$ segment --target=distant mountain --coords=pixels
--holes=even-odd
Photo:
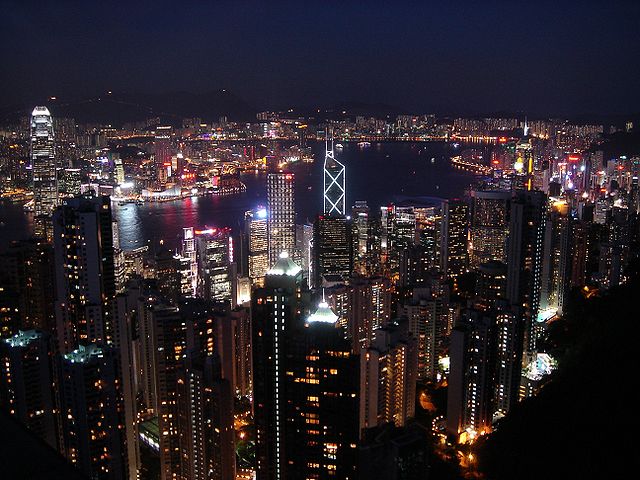
[[[179,125],[181,119],[187,117],[197,117],[207,122],[218,121],[221,116],[225,116],[234,121],[244,121],[255,119],[256,110],[242,99],[228,90],[218,90],[212,92],[197,94],[185,92],[174,92],[159,94],[121,93],[107,94],[90,99],[65,101],[61,99],[46,102],[54,116],[72,118],[81,123],[98,123],[119,126],[127,122],[141,121],[151,117],[160,116],[163,122]],[[0,111],[0,118],[10,120],[23,115],[28,115],[33,107],[24,105],[5,108]]]

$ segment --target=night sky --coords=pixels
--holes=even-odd
[[[3,21],[0,28],[1,67],[0,72],[0,107],[56,94],[59,98],[86,98],[110,91],[156,93],[181,90],[199,93],[226,87],[257,108],[326,105],[346,101],[390,104],[417,112],[431,111],[467,113],[516,112],[564,114],[623,114],[640,112],[640,1],[527,1],[357,2],[339,1],[293,2],[191,1],[117,2],[0,0]]]

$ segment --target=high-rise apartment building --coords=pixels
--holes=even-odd
[[[116,291],[114,269],[114,257],[111,206],[109,197],[78,197],[66,200],[54,213],[55,301],[56,324],[59,350],[65,354],[75,349],[80,344],[96,343],[103,344],[111,343],[113,339],[111,307]]]
[[[375,338],[369,347],[361,353],[360,400],[360,429],[369,428],[386,423],[392,423],[398,426],[404,426],[409,418],[413,417],[415,413],[415,401],[418,359],[417,340],[408,330],[408,321],[404,319],[387,325],[375,331]]]
[[[69,461],[74,464],[89,478],[114,480],[127,478],[127,464],[125,454],[124,422],[121,392],[121,385],[118,379],[117,353],[110,347],[98,346],[92,343],[85,346],[81,345],[76,349],[60,358],[59,366],[60,382],[57,391],[59,398],[63,445],[62,450]]]
[[[177,478],[193,480],[223,480],[235,478],[235,453],[233,421],[233,398],[230,382],[221,377],[220,369],[216,362],[217,357],[191,352],[177,372],[177,388],[176,393],[180,451],[180,474]]]
[[[286,252],[293,257],[295,245],[295,201],[294,194],[295,178],[293,173],[285,172],[276,172],[267,174],[267,200],[268,234],[269,266],[271,267],[278,261],[280,253]]]
[[[20,331],[15,335],[0,340],[0,408],[5,412],[15,417],[30,430],[53,448],[58,450],[58,435],[54,389],[57,383],[54,377],[52,340],[49,334],[34,330]]]

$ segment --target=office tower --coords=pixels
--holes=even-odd
[[[89,344],[68,353],[59,359],[60,384],[58,390],[64,454],[70,462],[74,464],[88,477],[99,479],[120,479],[127,478],[127,466],[125,457],[124,430],[122,411],[121,385],[118,379],[118,369],[115,351],[111,348]]]
[[[351,213],[352,221],[352,231],[351,236],[352,240],[353,266],[354,271],[363,274],[367,272],[367,255],[369,252],[369,221],[370,211],[366,201],[356,201]]]
[[[153,146],[153,150],[157,177],[160,183],[165,183],[171,175],[171,158],[172,154],[171,145],[171,135],[172,127],[168,126],[158,126],[156,129],[156,133]]]
[[[65,168],[62,180],[60,187],[60,191],[65,192],[69,196],[73,196],[80,195],[81,191],[82,178],[81,169],[75,168]]]
[[[482,263],[492,260],[506,262],[506,244],[509,228],[509,210],[511,194],[505,191],[472,191],[471,237],[471,264],[475,269]]]
[[[17,242],[12,243],[0,257],[0,276],[5,294],[17,310],[19,328],[24,330],[29,329],[37,329],[55,333],[54,292],[52,287],[54,276],[53,247],[48,243],[37,239]]]
[[[54,127],[52,117],[48,109],[43,106],[36,106],[33,111],[31,117],[30,144],[31,154],[31,165],[33,178],[35,233],[37,237],[51,239],[51,217],[58,203],[57,163],[55,153]]]
[[[183,286],[182,291],[182,295],[190,297],[195,297],[197,292],[198,278],[198,271],[197,254],[196,241],[193,227],[185,227],[183,230],[183,236],[181,252],[181,256],[184,260],[182,264],[184,268],[181,268],[182,274],[182,282]]]
[[[67,201],[55,211],[53,220],[54,228],[55,286],[56,297],[55,308],[58,342],[58,348],[63,353],[68,353],[78,345],[92,343],[107,344],[112,341],[111,303],[115,295],[113,234],[110,201],[109,197],[76,197]]]
[[[289,419],[285,427],[284,442],[287,469],[285,478],[355,478],[357,462],[357,446],[359,435],[359,425],[357,416],[359,381],[359,358],[351,352],[350,342],[344,338],[344,333],[336,325],[337,317],[331,310],[326,302],[322,301],[314,312],[306,318],[305,326],[292,332],[289,353],[285,366],[287,371],[292,371],[293,375],[288,376],[284,391]]]
[[[182,292],[181,275],[181,270],[180,257],[176,257],[173,252],[164,246],[160,246],[156,251],[155,255],[150,259],[149,266],[153,272],[153,276],[156,280],[157,287],[160,293],[165,297],[173,301],[177,301]]]
[[[0,340],[0,408],[7,413],[15,417],[24,425],[53,448],[58,450],[58,443],[54,389],[57,383],[54,379],[52,356],[52,340],[48,334],[34,330],[20,331],[15,335]]]
[[[570,206],[564,201],[557,200],[551,202],[549,215],[546,223],[541,282],[540,306],[538,320],[542,322],[555,314],[562,314],[565,297],[568,287],[569,270],[571,258],[570,254],[571,222]]]
[[[282,253],[280,258],[266,274],[264,288],[257,289],[252,300],[252,316],[254,399],[254,412],[256,432],[256,471],[258,480],[286,478],[287,461],[285,439],[285,432],[287,421],[287,403],[285,387],[287,380],[287,367],[286,360],[290,345],[288,341],[289,333],[301,320],[302,311],[304,307],[301,296],[302,285],[302,269],[291,260],[286,253]]]
[[[333,215],[342,216],[346,215],[346,200],[345,179],[346,175],[345,166],[335,158],[333,147],[333,137],[325,139],[325,155],[323,171],[323,213],[326,215]]]
[[[505,264],[498,261],[494,260],[480,264],[477,270],[475,298],[475,305],[477,309],[487,310],[495,308],[497,304],[505,299],[506,293],[507,268]]]
[[[341,215],[319,215],[314,224],[314,242],[313,240],[315,261],[314,268],[314,286],[319,287],[322,285],[324,276],[335,276],[345,280],[351,276],[351,239],[350,241],[351,228],[349,223],[345,216]]]
[[[176,391],[180,450],[180,473],[175,477],[192,480],[223,480],[235,478],[235,460],[233,417],[233,398],[230,382],[222,378],[215,356],[191,352],[177,372],[177,387]]]
[[[534,332],[539,308],[544,247],[544,237],[547,208],[547,197],[543,192],[519,190],[515,192],[511,205],[508,247],[506,297],[512,305],[518,306],[523,316],[525,339],[525,350],[529,352],[535,350],[535,336]]]
[[[428,261],[425,265],[431,269],[440,267],[440,250],[442,222],[442,211],[441,204],[438,205],[418,206],[414,208],[416,223],[416,233],[417,243],[423,250]]]
[[[303,276],[308,286],[311,286],[314,274],[314,237],[314,226],[311,224],[298,224],[296,227],[296,253],[300,253],[301,266],[303,270]]]
[[[197,236],[198,260],[198,274],[200,295],[207,300],[222,302],[230,302],[232,298],[232,274],[231,270],[232,254],[230,228],[213,229],[195,232]]]
[[[247,275],[250,279],[252,284],[258,284],[262,282],[269,267],[268,246],[268,228],[267,211],[264,207],[245,212],[245,223],[244,234],[246,241],[247,271]]]
[[[267,200],[268,234],[269,264],[271,267],[278,261],[280,253],[286,252],[292,256],[295,245],[295,207],[294,192],[295,178],[293,173],[276,172],[267,174]]]
[[[369,428],[389,422],[399,426],[404,426],[409,418],[413,417],[415,413],[415,402],[418,354],[416,338],[409,333],[408,320],[404,319],[389,324],[382,328],[375,331],[375,338],[369,347],[361,354],[360,401],[360,429]]]
[[[462,200],[449,200],[442,203],[442,227],[440,251],[440,267],[447,277],[455,278],[466,272],[468,263],[467,235],[468,207]]]

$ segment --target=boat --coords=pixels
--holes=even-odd
[[[344,148],[343,144],[339,143],[338,143],[334,146],[338,149],[342,149]]]
[[[372,146],[371,145],[371,143],[367,141],[362,141],[362,142],[357,143],[358,147],[364,148]]]

